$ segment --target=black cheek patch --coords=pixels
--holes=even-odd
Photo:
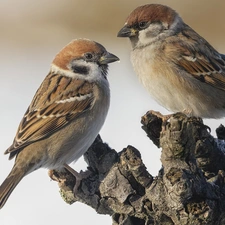
[[[87,75],[89,72],[89,68],[86,66],[81,66],[75,65],[70,69],[72,69],[74,73],[82,74],[83,75]]]

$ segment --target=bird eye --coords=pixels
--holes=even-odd
[[[147,22],[143,21],[139,23],[139,28],[143,29],[144,28],[146,27]]]
[[[86,59],[91,60],[93,58],[93,54],[91,53],[85,53],[85,55],[84,55]]]

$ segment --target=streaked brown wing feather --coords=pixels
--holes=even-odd
[[[183,57],[178,61],[178,65],[185,69],[186,71],[194,77],[202,82],[204,82],[218,89],[225,91],[225,63],[220,56],[216,57],[206,58],[206,56],[201,56],[197,55],[194,59],[195,59],[195,61],[189,60],[191,56],[187,57],[187,56]]]
[[[73,78],[59,76],[50,73],[43,82],[38,90],[35,95],[32,101],[30,106],[24,116],[20,124],[15,138],[12,146],[6,150],[5,154],[10,153],[10,159],[14,156],[18,150],[28,145],[33,142],[47,137],[51,135],[55,132],[75,119],[84,112],[91,109],[93,105],[94,99],[92,91],[94,85],[84,81],[72,79]],[[69,101],[70,97],[73,100]]]
[[[170,57],[177,66],[184,69],[195,78],[202,82],[204,82],[218,89],[225,91],[225,56],[219,53],[203,38],[199,35],[192,29],[189,26],[185,25],[185,29],[180,32],[178,36],[174,36],[170,43],[167,45],[166,50]],[[176,48],[173,47],[176,46]]]

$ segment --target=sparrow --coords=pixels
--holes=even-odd
[[[11,171],[0,187],[0,208],[2,208],[14,189],[24,176],[40,168],[44,168],[62,170],[64,167],[68,169],[71,162],[75,161],[85,153],[95,139],[104,123],[110,104],[110,93],[109,84],[107,78],[108,64],[119,60],[118,57],[110,53],[99,43],[86,39],[75,39],[63,48],[55,57],[50,67],[50,71],[40,86],[20,123],[12,145],[4,152],[9,155],[9,159],[15,158],[15,162]]]
[[[131,60],[134,70],[145,87],[155,99],[160,104],[168,110],[174,112],[182,112],[189,116],[208,118],[221,118],[225,116],[225,55],[218,53],[208,42],[185,23],[176,11],[167,6],[158,4],[149,4],[138,7],[130,13],[123,27],[118,33],[117,37],[129,37],[132,47]]]

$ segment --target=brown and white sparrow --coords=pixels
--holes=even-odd
[[[128,17],[123,28],[118,32],[118,37],[129,37],[132,46],[131,59],[134,69],[143,84],[155,99],[164,107],[173,112],[183,112],[190,116],[194,116],[206,118],[220,118],[225,116],[225,56],[219,53],[203,38],[190,27],[184,23],[180,16],[172,9],[166,6],[157,4],[148,4],[136,8]]]
[[[68,164],[78,159],[91,145],[98,134],[105,120],[108,110],[110,102],[110,91],[107,76],[108,64],[119,60],[119,58],[108,52],[103,46],[96,42],[85,39],[78,39],[73,41],[63,48],[56,56],[51,65],[50,71],[37,91],[20,124],[16,135],[13,144],[6,150],[5,154],[9,154],[9,160],[16,156],[15,163],[10,173],[0,187],[0,208],[2,208],[13,190],[23,177],[37,169],[42,167],[61,170],[64,167],[68,168]]]

